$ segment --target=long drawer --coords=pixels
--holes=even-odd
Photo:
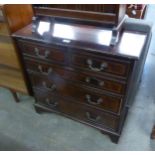
[[[34,88],[38,88],[45,91],[53,93],[57,95],[62,96],[73,99],[74,100],[80,103],[89,105],[89,106],[97,108],[114,113],[119,114],[121,110],[122,106],[122,99],[123,98],[101,93],[102,92],[94,91],[91,89],[90,89],[76,85],[72,83],[70,83],[63,79],[59,76],[55,74],[54,74],[51,76],[42,75],[38,75],[30,74],[30,78],[33,86]]]
[[[71,117],[78,119],[96,126],[98,127],[105,128],[109,128],[115,131],[116,131],[118,127],[119,117],[116,117],[112,115],[105,113],[99,110],[95,110],[87,106],[74,103],[70,101],[58,98],[52,95],[51,95],[50,91],[48,94],[46,91],[38,91],[36,88],[35,91],[35,95],[38,102],[44,106],[45,106],[53,110],[54,111],[66,114]]]
[[[28,56],[34,57],[38,59],[40,59],[46,61],[53,61],[64,64],[65,62],[65,58],[66,52],[65,48],[63,48],[55,46],[50,47],[39,43],[32,43],[27,41],[23,41],[22,40],[18,41],[18,44],[23,53]]]
[[[95,73],[107,73],[116,76],[118,76],[126,78],[128,77],[130,68],[130,62],[126,61],[121,61],[121,59],[112,59],[108,57],[99,56],[95,56],[90,54],[73,54],[72,57],[72,63],[74,67],[84,70],[91,71]]]
[[[87,86],[93,87],[104,90],[108,91],[113,93],[124,94],[126,86],[126,83],[125,83],[121,81],[115,81],[111,79],[104,77],[100,77],[96,75],[90,73],[78,72],[77,70],[73,71],[74,70],[68,70],[61,67],[59,67],[55,65],[39,62],[34,60],[26,59],[26,63],[28,70],[37,72],[43,74],[48,74],[48,73],[48,70],[50,72],[51,69],[52,73],[51,71],[51,77],[53,73],[56,74],[57,74],[67,80],[71,80],[74,82],[79,82]]]

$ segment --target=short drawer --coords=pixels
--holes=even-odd
[[[43,45],[39,43],[31,43],[27,41],[18,41],[18,44],[22,52],[26,55],[34,57],[42,60],[49,61],[53,61],[61,63],[65,63],[65,58],[66,52],[65,48],[58,47],[54,46],[50,47]]]
[[[100,57],[89,55],[84,55],[74,54],[76,55],[72,55],[72,63],[74,66],[75,67],[79,68],[83,70],[84,69],[88,71],[91,71],[95,73],[107,73],[113,75],[119,76],[126,77],[128,76],[130,67],[130,63],[125,61],[122,61],[118,59],[111,59],[107,57]]]
[[[68,116],[79,120],[85,122],[89,123],[98,127],[104,127],[109,128],[116,131],[118,127],[119,117],[116,117],[112,115],[105,113],[99,110],[96,110],[84,105],[77,104],[68,100],[61,99],[54,96],[53,97],[51,93],[49,93],[42,91],[38,91],[36,88],[35,91],[35,95],[38,102],[44,106],[45,106],[57,112],[68,115]]]
[[[118,82],[118,81],[107,78],[103,76],[104,77],[98,77],[98,76],[94,74],[88,73],[79,72],[75,70],[75,71],[65,69],[61,67],[59,67],[55,65],[51,65],[44,63],[39,62],[31,60],[26,60],[27,68],[32,71],[36,71],[36,72],[40,73],[52,70],[51,74],[52,73],[54,73],[59,75],[65,79],[70,81],[71,80],[74,82],[78,82],[86,86],[93,87],[104,90],[108,91],[113,93],[124,94],[126,85],[127,84],[121,81]]]
[[[55,74],[54,74],[51,76],[45,76],[30,74],[30,77],[33,87],[36,88],[49,92],[50,92],[57,95],[66,97],[76,101],[76,102],[88,105],[94,108],[100,109],[104,111],[110,111],[108,112],[119,114],[121,110],[122,106],[122,98],[117,96],[114,96],[106,94],[100,92],[96,92],[91,89],[85,88],[78,85],[72,84],[66,81],[59,76]]]

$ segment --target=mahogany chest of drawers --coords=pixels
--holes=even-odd
[[[126,22],[118,44],[114,47],[107,47],[102,45],[96,38],[101,32],[99,29],[92,28],[92,32],[95,29],[95,34],[89,37],[89,32],[87,26],[76,32],[74,25],[68,25],[70,29],[70,34],[65,34],[69,37],[72,32],[75,38],[71,40],[65,36],[64,32],[59,29],[57,30],[61,32],[62,37],[52,37],[51,39],[43,38],[32,33],[32,25],[29,25],[13,34],[15,40],[18,47],[19,52],[22,56],[24,65],[31,83],[36,101],[34,105],[38,112],[44,111],[57,113],[93,127],[100,130],[101,132],[109,135],[113,142],[118,142],[123,126],[127,112],[140,80],[151,36],[148,32],[135,30],[126,28],[132,23]],[[139,23],[140,28],[144,26]],[[139,24],[135,24],[135,28]],[[63,30],[65,32],[65,24]],[[88,37],[84,37],[87,33]]]

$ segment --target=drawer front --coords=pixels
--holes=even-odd
[[[32,56],[37,58],[40,59],[48,61],[55,61],[61,63],[65,63],[65,58],[66,52],[65,48],[61,49],[63,48],[53,47],[55,46],[51,47],[47,47],[41,44],[36,43],[32,43],[23,41],[19,41],[19,46],[23,52],[25,54],[29,56]]]
[[[57,66],[45,64],[46,63],[35,62],[37,61],[26,60],[27,68],[33,71],[35,71],[39,73],[41,73],[41,69],[40,71],[39,67],[43,69],[49,71],[47,70],[52,70],[52,73],[58,74],[59,75],[65,79],[68,80],[72,80],[74,82],[79,82],[87,86],[94,87],[99,89],[106,90],[111,92],[120,94],[124,94],[125,90],[125,83],[118,82],[103,78],[99,77],[97,77],[93,74],[89,73],[84,73],[76,71],[73,71],[67,70]]]
[[[87,106],[74,103],[70,101],[58,98],[49,93],[42,91],[38,91],[36,88],[35,90],[35,94],[38,102],[39,102],[45,106],[55,111],[66,114],[72,117],[83,121],[99,127],[106,127],[116,131],[118,126],[118,117],[113,116],[109,114],[103,113],[103,112],[99,110],[95,110]]]
[[[106,73],[115,75],[125,77],[127,77],[129,72],[129,68],[130,66],[128,62],[118,62],[114,60],[109,60],[109,58],[96,57],[91,55],[78,55],[76,54],[72,56],[72,62],[74,65],[74,67],[79,67],[77,68],[85,69],[89,71],[92,71],[98,73]]]
[[[31,74],[30,76],[33,86],[42,90],[56,94],[60,96],[63,96],[71,99],[83,104],[86,104],[94,108],[100,109],[114,113],[120,113],[121,108],[122,100],[121,98],[109,95],[104,94],[99,92],[99,93],[87,88],[84,88],[74,84],[67,82],[58,75],[56,74],[51,75],[53,76],[46,76],[42,75],[38,76],[38,75]]]
[[[7,24],[3,22],[0,22],[0,35],[7,35],[8,36],[9,35],[9,31],[7,27]]]
[[[125,84],[123,83],[118,82],[110,80],[95,76],[96,75],[90,74],[85,74],[70,72],[70,79],[72,79],[72,80],[81,82],[87,86],[89,86],[100,89],[108,91],[113,93],[124,94],[125,90]]]

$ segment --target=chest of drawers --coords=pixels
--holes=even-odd
[[[129,107],[135,94],[136,89],[140,80],[151,36],[149,25],[148,27],[148,32],[131,29],[128,30],[128,26],[132,23],[125,22],[123,32],[118,43],[115,47],[107,48],[106,47],[96,43],[96,39],[92,42],[81,42],[77,39],[64,41],[64,38],[53,37],[52,40],[47,40],[37,36],[38,35],[32,33],[32,26],[29,25],[13,34],[17,44],[19,52],[22,56],[25,68],[32,86],[36,103],[34,104],[35,108],[38,112],[54,112],[88,125],[100,130],[100,131],[109,135],[113,142],[118,142]],[[140,21],[138,21],[136,26],[141,25],[146,30],[147,25],[142,25]],[[78,32],[74,31],[74,25],[72,29],[75,36],[78,36]],[[88,32],[81,32],[79,33],[85,35]],[[134,40],[138,41],[136,46]],[[134,45],[129,49],[127,48],[131,45]],[[99,33],[97,29],[95,33]]]

